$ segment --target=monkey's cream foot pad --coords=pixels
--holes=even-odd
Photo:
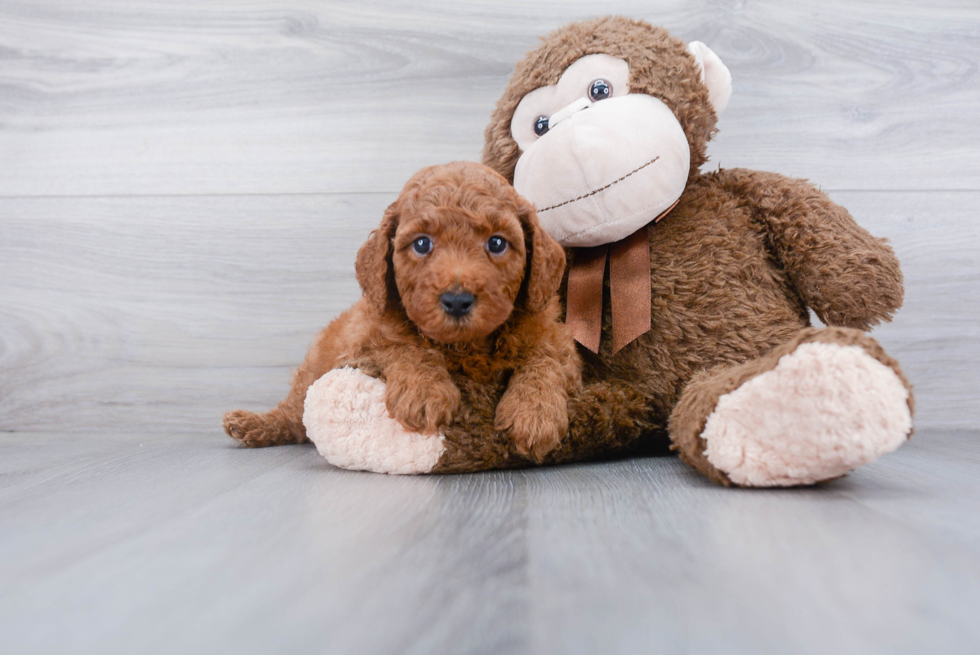
[[[779,359],[776,367],[755,377],[720,398],[701,435],[706,443],[705,454],[709,462],[722,471],[735,483],[744,486],[791,486],[809,484],[838,477],[897,448],[906,441],[912,427],[911,414],[907,403],[909,392],[894,371],[857,346],[845,346],[829,343],[806,343]]]
[[[332,464],[340,468],[395,474],[414,474],[430,472],[438,462],[445,449],[445,439],[439,435],[426,435],[408,431],[388,415],[384,400],[385,383],[352,368],[346,367],[328,372],[309,388],[305,401],[303,421],[309,438],[316,446],[320,454]]]

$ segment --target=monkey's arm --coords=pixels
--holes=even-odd
[[[848,212],[806,181],[788,178],[777,174],[729,168],[718,173],[719,179],[732,194],[748,204],[767,235],[771,251],[785,270],[803,301],[828,325],[856,328],[866,330],[882,321],[889,321],[902,303],[904,294],[902,273],[896,256],[885,240],[874,237],[856,223]]]

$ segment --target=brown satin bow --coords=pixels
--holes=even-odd
[[[606,260],[609,259],[610,303],[612,318],[612,345],[614,354],[638,337],[651,329],[651,307],[649,230],[676,206],[676,202],[652,222],[621,241],[595,247],[575,249],[575,258],[569,271],[567,290],[566,324],[576,340],[592,352],[598,353],[601,338],[603,309],[603,286]]]

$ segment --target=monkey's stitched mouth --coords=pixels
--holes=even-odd
[[[536,210],[538,214],[557,208],[588,198],[601,192],[621,182],[656,162],[661,157],[657,156],[646,163],[636,168],[618,179],[592,191],[575,198],[542,209]]]

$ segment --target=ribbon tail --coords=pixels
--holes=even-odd
[[[651,329],[651,287],[650,248],[648,228],[644,227],[628,237],[612,246],[610,254],[610,276],[613,354],[617,352],[634,340]]]
[[[594,353],[598,353],[601,337],[603,309],[602,305],[603,293],[603,280],[609,247],[604,245],[599,247],[575,249],[575,257],[568,274],[566,314],[566,325],[575,340]]]

